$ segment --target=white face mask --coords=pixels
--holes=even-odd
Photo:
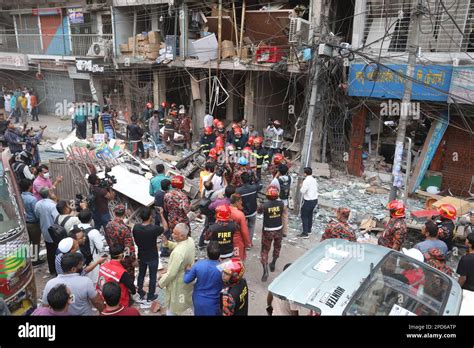
[[[43,176],[45,179],[49,179],[50,177],[50,173],[48,172],[49,173],[44,173]]]

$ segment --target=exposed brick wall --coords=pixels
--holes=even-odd
[[[453,194],[458,196],[469,197],[469,187],[471,183],[471,179],[474,174],[474,136],[472,136],[466,131],[450,126],[447,130],[443,139],[446,140],[443,163],[441,172],[443,173],[442,188],[444,190],[450,189]],[[458,121],[456,124],[460,124]]]

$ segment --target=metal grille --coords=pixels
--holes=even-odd
[[[50,160],[49,164],[49,168],[52,175],[55,179],[58,176],[63,176],[63,181],[57,186],[56,193],[60,199],[67,200],[71,200],[75,199],[76,194],[85,194],[88,192],[88,188],[85,182],[85,179],[81,179],[78,175],[80,175],[82,171],[78,171],[75,166],[82,166],[84,175],[87,171],[86,167],[81,163],[76,163],[72,164],[70,161],[60,160]]]
[[[474,35],[470,35],[474,25],[474,4],[469,0],[422,0],[423,12],[420,28],[420,45],[424,52],[464,52],[472,49],[470,40],[474,41]],[[405,52],[410,30],[412,30],[411,16],[413,0],[375,0],[367,3],[366,11],[367,13],[364,30],[364,51],[378,54],[382,52]]]
[[[329,148],[330,157],[330,161],[332,165],[336,168],[340,170],[345,171],[347,162],[345,160],[346,147],[345,134],[345,118],[342,110],[334,108],[334,112],[329,113],[327,119],[327,140]]]

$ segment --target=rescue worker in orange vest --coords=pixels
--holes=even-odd
[[[208,156],[208,155],[210,151],[214,146],[215,141],[216,139],[211,127],[205,127],[204,129],[204,133],[201,138],[200,141],[202,152],[204,155]]]
[[[211,241],[218,241],[220,249],[220,259],[225,259],[234,257],[234,233],[236,232],[237,228],[236,224],[232,221],[232,215],[230,206],[226,204],[223,204],[218,206],[215,210],[216,218],[216,222],[210,226],[207,234],[204,240]]]
[[[99,271],[99,275],[97,285],[97,289],[102,296],[102,289],[105,283],[112,281],[119,283],[121,290],[120,305],[128,307],[131,303],[130,299],[130,295],[136,295],[136,288],[133,279],[121,263],[124,257],[124,250],[123,246],[115,246],[110,248],[111,261],[101,264]]]
[[[268,164],[268,162],[269,156],[267,151],[262,145],[263,141],[263,137],[256,137],[253,142],[253,156],[255,157],[256,161],[256,173],[258,180],[261,180],[261,173],[263,166]]]
[[[454,232],[455,226],[454,222],[456,219],[457,212],[455,207],[450,204],[443,204],[438,207],[439,216],[436,221],[438,226],[438,236],[439,240],[445,242],[448,247],[448,250],[452,250],[454,243],[453,239],[454,237]]]
[[[407,236],[407,227],[405,219],[405,206],[403,202],[396,200],[389,203],[387,207],[389,209],[391,218],[385,227],[383,234],[379,237],[378,241],[378,245],[384,246],[391,249],[395,250],[400,251],[403,244]]]
[[[178,127],[177,118],[177,111],[172,109],[171,109],[167,115],[164,120],[164,128],[165,126],[163,139],[166,144],[170,150],[171,154],[175,155],[174,154],[174,141],[175,131],[176,131]]]
[[[258,207],[258,212],[263,214],[262,242],[261,255],[261,262],[263,266],[263,271],[262,282],[266,282],[268,278],[268,255],[270,251],[272,243],[273,241],[273,259],[270,265],[270,271],[274,272],[277,259],[279,258],[281,248],[281,244],[283,236],[283,217],[284,203],[280,200],[278,200],[279,196],[279,191],[277,187],[273,186],[269,186],[267,189],[266,194],[268,201]]]

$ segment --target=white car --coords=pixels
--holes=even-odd
[[[329,239],[319,244],[299,258],[270,284],[269,291],[275,296],[284,300],[288,300],[311,310],[318,315],[459,315],[463,293],[457,281],[434,268],[396,251],[376,245],[356,243],[338,239]]]

